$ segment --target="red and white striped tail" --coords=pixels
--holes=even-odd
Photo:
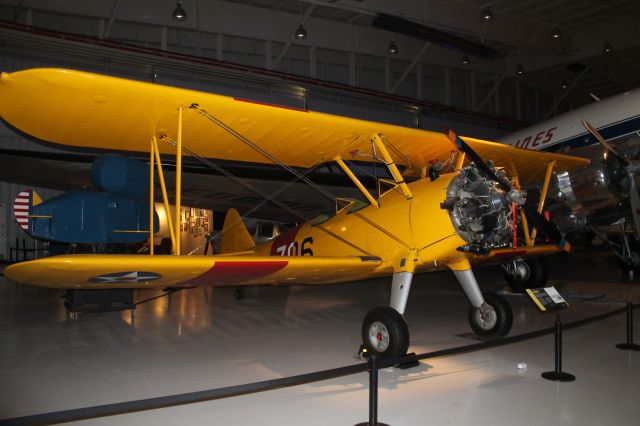
[[[23,189],[17,196],[14,201],[13,209],[15,218],[17,223],[25,232],[29,233],[29,220],[30,208],[32,204],[33,198],[33,190],[29,189]]]

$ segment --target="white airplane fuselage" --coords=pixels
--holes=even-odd
[[[597,101],[513,133],[501,139],[501,143],[531,150],[540,150],[563,153],[569,151],[570,155],[582,156],[591,160],[591,164],[583,170],[569,174],[558,175],[551,183],[548,197],[547,208],[558,225],[563,232],[570,232],[582,229],[586,224],[597,225],[610,224],[624,217],[632,217],[631,212],[625,201],[629,198],[629,180],[622,164],[609,156],[606,151],[585,128],[581,121],[588,121],[609,142],[620,147],[630,159],[640,157],[640,88]]]
[[[640,132],[640,88],[601,100],[600,100],[515,132],[502,138],[499,142],[526,149],[559,152],[565,152],[572,149],[585,147],[596,143],[595,138],[589,134],[582,124],[583,120],[587,121],[601,133],[606,140],[614,140]]]

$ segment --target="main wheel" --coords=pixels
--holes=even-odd
[[[542,257],[525,260],[527,261],[521,260],[515,261],[515,269],[512,265],[508,267],[509,271],[505,271],[505,279],[513,292],[518,293],[524,293],[526,289],[541,287],[545,285],[548,279],[548,267],[546,261]]]
[[[362,326],[362,341],[369,354],[384,358],[394,358],[402,356],[406,354],[409,344],[409,333],[407,324],[401,314],[391,307],[377,307],[370,310],[364,319]]]
[[[640,272],[640,253],[633,251],[627,256],[627,258],[623,260],[618,258],[618,263],[620,268],[623,273],[627,274],[631,272],[638,273]]]
[[[472,329],[477,335],[484,337],[502,337],[508,334],[512,326],[513,320],[513,314],[509,303],[502,297],[493,293],[488,293],[483,295],[485,302],[490,308],[483,312],[480,308],[471,307],[469,313],[469,322]]]

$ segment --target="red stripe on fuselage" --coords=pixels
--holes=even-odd
[[[308,113],[309,111],[305,109],[301,109],[299,108],[280,105],[264,102],[249,100],[238,98],[234,98],[235,101],[256,104],[271,107],[285,109],[292,110],[300,112],[304,112]]]
[[[258,279],[267,276],[280,270],[288,265],[288,261],[284,260],[264,261],[227,261],[221,260],[215,262],[214,266],[204,274],[185,283],[191,285],[229,285],[240,284],[250,280]]]

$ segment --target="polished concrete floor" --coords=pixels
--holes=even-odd
[[[188,290],[139,306],[133,322],[129,312],[82,315],[78,320],[67,319],[59,292],[16,285],[0,277],[0,419],[221,387],[287,376],[358,363],[354,355],[360,343],[360,323],[368,309],[388,302],[389,285],[387,280],[318,287],[258,287],[246,289],[245,300],[235,301],[232,288]],[[640,352],[619,351],[613,345],[625,340],[625,314],[564,332],[564,370],[578,377],[574,383],[556,383],[541,379],[540,372],[553,369],[553,337],[549,335],[524,342],[468,354],[429,360],[410,370],[385,369],[380,372],[379,421],[392,425],[640,425]],[[363,373],[331,380],[226,399],[84,421],[76,424],[170,425],[185,424],[244,425],[350,425],[367,420],[368,376]],[[640,301],[640,280],[620,275],[613,259],[604,252],[578,252],[572,256],[552,257],[550,281],[568,298],[572,306],[561,315],[566,323],[621,307],[626,300]],[[412,335],[411,350],[419,353],[476,342],[469,334],[466,300],[450,273],[435,273],[415,278],[406,313]],[[555,317],[538,313],[524,296],[507,296],[514,309],[514,334],[552,326]],[[504,288],[501,272],[494,268],[476,272],[483,289],[492,292]],[[640,338],[640,313],[636,313],[636,343]],[[518,369],[518,363],[526,363],[527,369]]]

